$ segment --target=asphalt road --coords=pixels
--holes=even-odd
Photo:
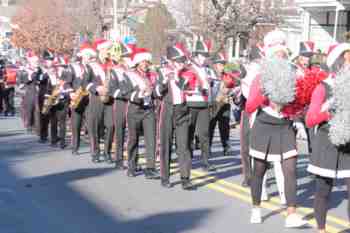
[[[249,224],[250,210],[250,199],[249,190],[240,186],[242,178],[240,168],[238,130],[232,130],[232,156],[222,156],[220,143],[215,143],[212,161],[218,168],[217,172],[207,174],[199,168],[198,158],[194,158],[192,175],[197,191],[182,191],[175,163],[172,179],[174,187],[166,190],[160,186],[159,180],[153,181],[146,180],[142,175],[129,179],[123,171],[115,171],[109,164],[91,164],[87,144],[83,147],[81,155],[77,157],[72,156],[69,149],[65,150],[54,149],[47,145],[38,144],[36,136],[26,134],[18,118],[6,118],[0,117],[0,233],[232,233],[238,232],[257,233],[292,233],[296,232],[305,233],[315,232],[315,222],[312,217],[313,179],[306,173],[307,157],[300,156],[298,167],[298,195],[300,204],[299,213],[309,220],[309,225],[302,229],[284,229],[285,212],[279,201],[272,172],[270,172],[269,186],[270,200],[263,204],[264,224],[254,225]],[[329,233],[350,232],[346,214],[347,205],[345,187],[340,183],[334,188],[328,225]],[[305,143],[299,142],[300,153],[305,152]]]

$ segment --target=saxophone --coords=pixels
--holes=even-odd
[[[42,114],[48,114],[51,108],[58,103],[58,98],[60,94],[60,88],[57,84],[53,90],[51,95],[45,98],[42,111],[41,110]]]
[[[73,110],[78,109],[82,101],[85,97],[89,95],[89,92],[82,86],[80,86],[74,93],[74,97],[71,99],[70,106]],[[83,65],[82,64],[81,69],[84,71],[82,72],[86,72],[85,66]],[[82,73],[81,75],[83,75]],[[80,76],[79,78],[81,78]]]
[[[89,95],[89,92],[84,89],[86,88],[83,88],[82,86],[80,87],[76,90],[74,94],[75,94],[75,96],[72,100],[70,104],[70,106],[72,109],[76,109],[79,108],[79,107],[81,103],[84,98],[85,97]]]

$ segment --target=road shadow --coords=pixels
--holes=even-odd
[[[214,210],[204,208],[181,211],[166,211],[153,214],[147,214],[143,216],[139,214],[134,214],[131,212],[138,212],[137,208],[134,209],[126,207],[125,212],[113,209],[113,215],[110,208],[106,208],[103,203],[107,200],[94,201],[85,193],[81,193],[72,183],[85,179],[95,179],[95,182],[103,182],[103,180],[96,181],[95,178],[107,175],[113,172],[113,169],[105,168],[98,169],[81,169],[70,171],[29,178],[22,178],[18,177],[9,170],[6,171],[9,177],[13,177],[17,182],[12,183],[10,187],[16,195],[13,199],[6,197],[9,201],[8,205],[2,203],[2,209],[0,213],[7,213],[3,217],[0,224],[0,232],[22,232],[21,229],[25,229],[26,233],[48,232],[53,233],[122,233],[126,232],[131,233],[175,233],[186,232],[195,229],[200,226],[213,211]],[[0,191],[0,200],[3,200],[4,195]],[[0,183],[0,187],[4,187],[4,183]]]

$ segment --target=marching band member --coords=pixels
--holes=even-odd
[[[50,79],[56,77],[57,81],[56,87],[58,92],[57,95],[57,104],[52,107],[50,112],[51,118],[51,135],[57,139],[60,143],[60,148],[63,149],[66,147],[66,143],[65,139],[66,137],[67,119],[69,108],[69,100],[70,94],[73,90],[70,85],[69,80],[70,82],[70,77],[66,75],[69,71],[68,69],[67,62],[63,57],[56,57],[57,61],[56,60],[53,68],[54,72],[50,74]]]
[[[262,223],[261,210],[260,208],[263,179],[270,162],[281,162],[283,172],[285,180],[285,192],[287,204],[287,215],[285,227],[299,227],[307,223],[300,216],[296,214],[296,166],[297,156],[295,132],[293,126],[293,121],[286,117],[285,118],[284,107],[294,100],[295,96],[294,91],[296,74],[286,59],[288,51],[285,45],[286,37],[283,32],[276,30],[267,34],[264,39],[265,53],[268,58],[262,66],[259,74],[254,80],[250,89],[245,110],[250,114],[256,111],[251,130],[250,155],[253,159],[254,164],[253,175],[251,181],[251,187],[253,206],[251,217],[251,223]],[[281,84],[279,89],[273,87],[277,84]],[[286,93],[288,95],[284,95],[278,92]]]
[[[110,161],[114,129],[113,126],[113,99],[108,96],[108,88],[110,80],[109,69],[110,71],[110,62],[108,58],[108,49],[112,46],[111,42],[103,39],[97,39],[94,43],[94,48],[97,52],[98,60],[91,62],[87,65],[88,70],[86,79],[83,81],[87,83],[86,89],[90,94],[88,113],[88,129],[90,137],[92,160],[95,163],[101,162],[100,157],[100,144],[101,133],[105,132],[104,143],[104,148],[103,159],[106,161]]]
[[[89,100],[88,93],[83,86],[84,82],[84,78],[87,74],[87,69],[86,67],[92,58],[96,57],[96,53],[92,46],[86,43],[85,43],[80,46],[80,49],[77,55],[78,61],[70,65],[70,84],[74,91],[70,93],[71,107],[71,114],[72,136],[72,155],[78,155],[78,151],[80,147],[81,130],[83,125],[83,121],[88,105]]]
[[[309,128],[314,127],[316,132],[313,138],[313,148],[309,165],[307,170],[315,176],[316,185],[314,203],[314,211],[319,233],[325,233],[326,221],[329,198],[336,179],[344,179],[347,187],[347,197],[348,201],[350,197],[350,167],[349,144],[350,140],[348,131],[349,127],[349,94],[348,90],[350,86],[349,74],[350,70],[350,43],[343,43],[335,46],[331,46],[329,54],[327,58],[327,65],[337,75],[331,75],[325,80],[317,86],[312,95],[311,103],[306,116],[306,124]],[[348,217],[350,217],[350,205],[348,202]]]
[[[175,135],[176,143],[176,153],[178,157],[182,187],[185,190],[189,190],[194,189],[190,180],[191,162],[191,156],[189,146],[189,139],[188,135],[189,129],[189,123],[190,117],[188,108],[186,105],[184,92],[186,80],[183,76],[186,76],[186,64],[187,60],[182,44],[178,44],[167,48],[167,54],[168,64],[159,70],[160,76],[156,91],[158,95],[162,96],[162,101],[160,109],[159,134],[159,144],[161,180],[161,185],[166,188],[171,188],[170,177],[170,165],[174,133]]]
[[[191,118],[190,125],[189,133],[190,137],[190,144],[194,141],[195,134],[197,133],[199,139],[202,158],[202,161],[204,166],[204,170],[208,171],[212,171],[216,170],[215,166],[209,164],[209,159],[210,155],[209,124],[210,120],[209,105],[209,99],[211,96],[211,80],[210,74],[212,74],[206,65],[206,62],[209,57],[209,47],[203,40],[198,38],[195,44],[193,54],[193,59],[190,67],[191,71],[195,74],[192,80],[190,85],[192,89],[191,91],[186,91],[186,101],[189,108]],[[191,148],[191,152],[193,155],[193,148]]]
[[[41,122],[43,132],[47,133],[49,121],[50,122],[50,126],[51,146],[56,147],[58,146],[58,141],[62,150],[66,147],[65,139],[66,133],[66,121],[68,106],[68,92],[70,91],[62,78],[57,66],[54,62],[55,62],[55,58],[51,51],[47,50],[43,53],[43,58],[45,61],[42,78],[41,88],[43,96],[43,104],[40,113],[43,119],[48,121],[44,122]]]
[[[23,67],[23,71],[21,73],[19,81],[19,87],[24,90],[24,93],[22,101],[24,124],[27,130],[27,132],[32,133],[33,130],[37,121],[35,118],[36,114],[36,99],[38,94],[36,85],[40,75],[41,75],[41,70],[39,66],[39,58],[32,52],[28,52],[26,57],[27,61],[27,66]]]
[[[147,49],[141,48],[135,48],[131,56],[134,68],[126,73],[127,77],[125,87],[128,92],[127,96],[129,101],[127,113],[128,137],[127,145],[128,151],[128,168],[127,175],[130,177],[136,177],[137,153],[139,142],[139,138],[143,127],[146,150],[146,167],[144,171],[145,177],[148,179],[154,179],[159,178],[159,174],[156,169],[155,165],[156,145],[156,124],[154,108],[156,74],[149,71],[149,64],[152,58],[151,54]]]
[[[213,67],[217,75],[218,79],[218,84],[216,90],[212,89],[213,95],[213,110],[213,115],[210,121],[209,131],[210,137],[210,144],[211,146],[216,126],[218,124],[221,141],[224,149],[224,155],[228,155],[231,149],[229,140],[230,136],[230,123],[231,107],[230,100],[232,91],[235,86],[235,79],[238,78],[239,74],[233,74],[224,72],[224,67],[227,62],[223,53],[217,53],[212,59]]]
[[[45,102],[47,103],[46,98],[48,96],[51,94],[52,87],[51,84],[50,77],[47,72],[48,69],[51,68],[54,59],[53,54],[46,50],[43,54],[42,58],[44,63],[40,67],[40,72],[37,78],[36,82],[38,93],[36,103],[36,123],[38,127],[39,139],[39,143],[46,143],[48,139],[49,132],[48,131],[50,117],[48,113],[49,112],[49,108],[45,108]],[[57,143],[57,141],[53,142],[51,139],[51,144]],[[48,112],[44,114],[45,110]],[[52,107],[50,106],[46,106],[47,107]]]
[[[127,91],[123,88],[125,85],[122,84],[127,81],[125,79],[128,77],[124,74],[129,70],[128,64],[128,60],[132,52],[130,48],[125,44],[117,41],[111,49],[111,58],[115,64],[111,70],[111,78],[109,92],[110,97],[115,99],[114,114],[115,134],[116,148],[114,157],[112,162],[116,163],[115,164],[115,168],[120,169],[124,168],[123,162],[124,152],[124,144],[125,140],[127,108],[128,103],[127,98]]]
[[[311,59],[314,53],[314,49],[315,45],[314,42],[310,41],[305,41],[307,42],[300,42],[299,48],[299,52],[297,58],[295,59],[295,63],[297,70],[297,74],[302,77],[305,73],[305,71],[311,68]]]

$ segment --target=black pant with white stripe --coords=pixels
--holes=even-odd
[[[140,105],[129,103],[127,116],[128,128],[128,146],[127,144],[128,152],[128,167],[130,171],[135,171],[137,163],[137,155],[139,143],[139,138],[141,134],[143,129],[144,134],[144,138],[146,150],[146,168],[151,169],[155,168],[156,139],[156,124],[155,115],[153,107],[144,107]]]
[[[197,134],[199,138],[202,159],[204,166],[209,166],[210,149],[209,140],[209,125],[210,119],[209,108],[205,107],[206,108],[196,107],[189,107],[190,116],[189,137],[189,142],[192,143],[194,139],[196,129],[197,127]],[[193,152],[193,148],[191,152],[192,154]]]
[[[173,140],[174,133],[175,133],[176,145],[176,153],[178,157],[178,163],[180,171],[180,175],[182,179],[186,179],[190,178],[191,162],[191,156],[189,146],[189,123],[190,117],[188,109],[184,104],[177,105],[173,105],[165,102],[163,102],[161,108],[160,114],[159,131],[159,146],[161,174],[161,179],[167,181],[169,180],[170,174],[170,165]]]
[[[113,118],[113,104],[111,103],[104,104],[100,99],[99,96],[90,95],[90,100],[88,108],[88,128],[90,139],[91,148],[91,152],[93,156],[97,156],[100,152],[100,148],[99,144],[102,136],[104,133],[104,154],[109,155],[112,147],[113,135],[114,131]]]

